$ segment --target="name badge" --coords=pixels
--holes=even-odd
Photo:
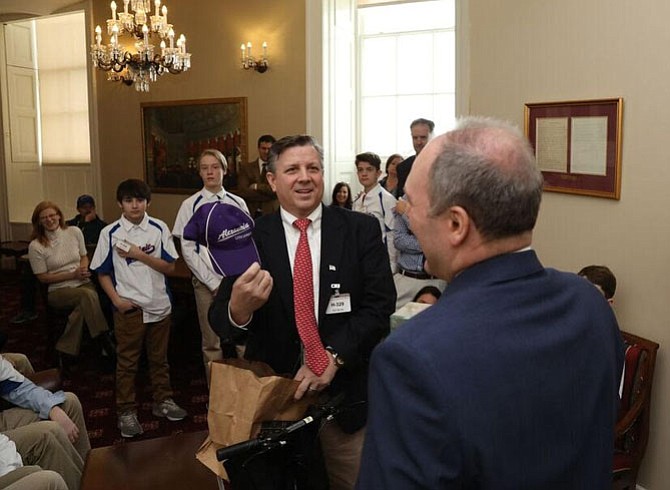
[[[326,310],[326,314],[335,314],[351,312],[351,300],[349,292],[344,294],[335,294],[330,297],[328,305]]]

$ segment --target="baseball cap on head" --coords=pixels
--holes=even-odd
[[[198,208],[185,227],[183,233],[183,238],[194,241],[206,247],[213,267],[220,274],[224,276],[232,276],[242,274],[252,263],[260,261],[257,249],[252,237],[254,222],[252,218],[238,207],[220,202],[214,202],[205,204]]]
[[[83,194],[85,195],[82,195],[77,198],[76,207],[77,208],[83,207],[85,205],[89,204],[93,206],[95,206],[95,202],[93,197],[90,195]]]

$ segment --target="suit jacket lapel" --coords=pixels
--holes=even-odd
[[[273,279],[275,285],[283,285],[277,292],[283,304],[289,313],[289,317],[293,317],[293,282],[283,225],[279,211],[278,211],[266,217],[268,225],[259,230],[263,237],[262,241],[263,253],[263,257],[268,263],[263,267],[273,271]]]
[[[334,291],[330,286],[339,275],[337,268],[340,267],[342,253],[344,245],[345,233],[345,224],[340,218],[338,214],[327,206],[323,206],[321,230],[321,247],[319,289],[319,313],[317,321],[320,324],[327,308],[330,297]],[[331,270],[332,266],[336,270]]]

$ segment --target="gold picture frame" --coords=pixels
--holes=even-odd
[[[525,133],[534,149],[538,166],[542,172],[545,180],[544,189],[548,191],[608,198],[619,200],[621,191],[621,162],[623,98],[608,98],[604,99],[533,103],[525,104],[524,117],[524,125]]]
[[[223,185],[228,189],[235,190],[237,183],[237,170],[240,163],[248,160],[247,131],[247,98],[243,97],[141,103],[145,180],[155,193],[167,193],[188,194],[193,193],[202,188],[203,184],[198,172],[197,157],[204,149],[213,148],[222,152],[228,162],[228,168]]]

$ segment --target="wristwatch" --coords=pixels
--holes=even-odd
[[[339,368],[344,366],[346,364],[345,363],[341,356],[331,347],[326,347],[326,350],[332,354],[335,365],[335,366]]]

